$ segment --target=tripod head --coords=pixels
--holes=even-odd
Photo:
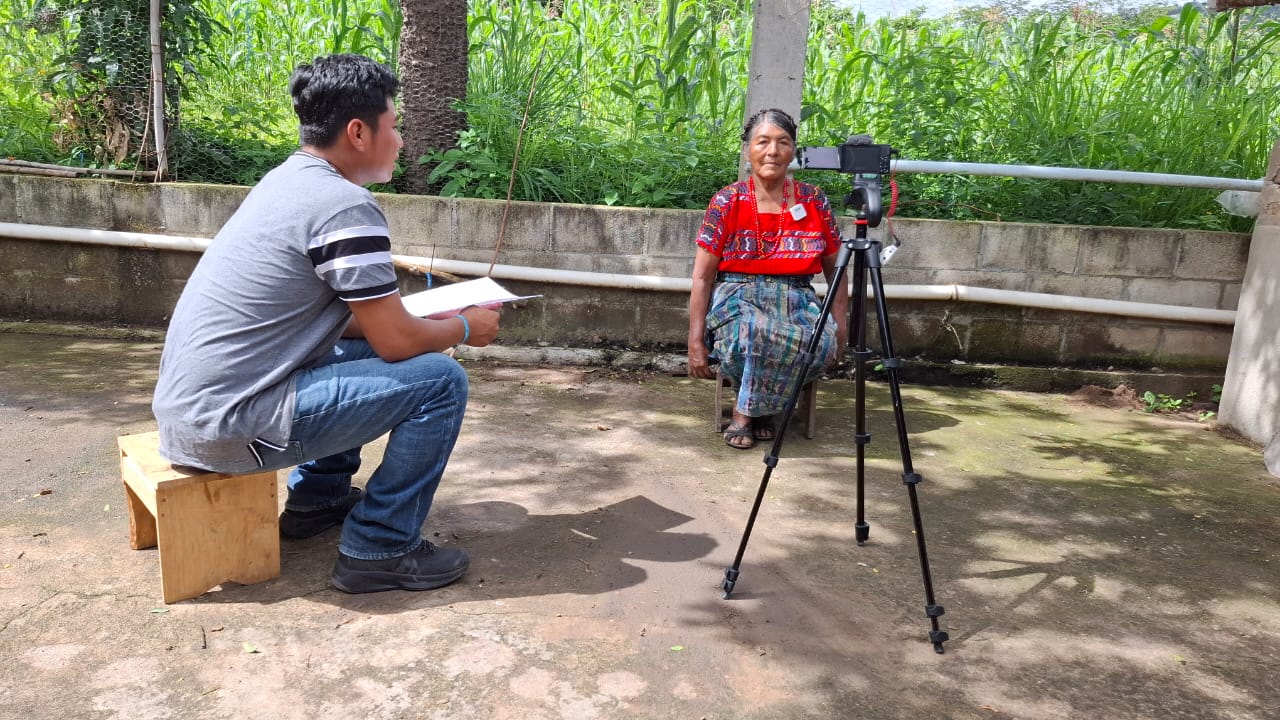
[[[882,203],[881,199],[882,177],[890,173],[890,158],[898,152],[888,144],[875,144],[870,135],[854,135],[841,145],[834,147],[801,147],[799,166],[804,169],[818,169],[835,170],[852,175],[852,192],[844,197],[845,205],[856,209],[857,215],[871,227],[878,226],[882,218]]]

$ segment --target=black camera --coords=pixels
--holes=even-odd
[[[896,152],[890,145],[873,143],[871,137],[866,135],[857,135],[836,147],[809,147],[801,148],[799,166],[803,169],[837,170],[843,173],[857,175],[888,175],[890,171],[890,158]]]
[[[870,227],[876,227],[882,219],[881,200],[881,178],[891,173],[890,162],[891,156],[897,153],[889,144],[875,144],[869,135],[855,135],[837,147],[810,147],[800,148],[798,165],[802,169],[837,170],[852,177],[852,192],[844,198],[845,206],[854,208]]]

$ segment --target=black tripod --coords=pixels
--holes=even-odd
[[[881,270],[881,242],[867,238],[867,227],[878,225],[880,218],[880,182],[860,179],[854,181],[854,191],[846,200],[846,204],[858,207],[854,239],[842,239],[842,247],[837,256],[836,268],[816,327],[797,363],[807,364],[818,350],[823,330],[838,288],[843,284],[850,256],[854,259],[855,284],[851,301],[850,335],[856,342],[853,353],[855,359],[856,511],[855,539],[862,546],[869,537],[869,527],[864,518],[864,485],[865,447],[871,439],[865,428],[866,363],[874,355],[867,346],[866,295],[868,277],[873,288],[880,336],[883,348],[883,364],[889,383],[903,468],[903,481],[908,490],[926,601],[925,613],[931,624],[929,638],[938,654],[944,652],[943,642],[949,639],[949,634],[940,629],[938,618],[946,612],[935,601],[916,489],[923,478],[913,471],[897,372],[903,364],[894,354],[889,328]],[[799,378],[788,399],[770,451],[763,459],[766,467],[733,564],[726,569],[722,586],[724,599],[728,599],[739,576],[739,569],[772,472],[777,463],[787,428],[801,392],[804,378]]]

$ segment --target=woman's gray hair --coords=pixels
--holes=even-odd
[[[790,137],[793,143],[797,141],[797,125],[794,119],[786,112],[777,108],[768,108],[759,111],[748,118],[744,125],[741,139],[744,143],[749,141],[755,128],[762,122],[772,124],[784,130]]]

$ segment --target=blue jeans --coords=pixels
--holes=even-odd
[[[348,497],[352,475],[360,468],[360,447],[390,432],[382,462],[366,483],[363,499],[353,508],[343,525],[339,547],[342,554],[361,559],[376,560],[401,556],[422,546],[421,529],[461,427],[468,397],[468,375],[454,359],[434,352],[391,364],[380,359],[365,340],[340,339],[327,363],[300,373],[295,380],[296,403],[290,441],[291,452],[263,458],[267,468],[290,466],[287,455],[307,460],[290,472],[286,510],[309,510],[331,507]]]

